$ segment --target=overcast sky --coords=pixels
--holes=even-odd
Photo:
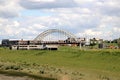
[[[120,0],[0,0],[0,40],[9,38],[10,39],[34,39],[37,35],[46,30],[51,29],[61,29],[66,30],[74,34],[78,37],[88,37],[92,38],[93,37],[107,39],[112,39],[120,37]]]

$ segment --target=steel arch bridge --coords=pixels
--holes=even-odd
[[[69,38],[74,38],[76,41],[77,37],[75,35],[67,31],[58,29],[51,29],[47,30],[38,35],[34,40],[37,41],[41,41],[47,36],[50,34],[58,32],[56,33],[60,33],[68,37]]]

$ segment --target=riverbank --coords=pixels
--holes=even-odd
[[[6,71],[0,70],[0,80],[55,80],[57,79],[46,77],[44,77],[39,75],[29,74],[24,72],[12,71],[8,71],[10,70]]]
[[[27,77],[21,77],[9,76],[4,74],[0,74],[0,80],[35,80]]]
[[[56,79],[63,78],[71,78],[68,80],[120,80],[120,62],[119,64],[120,58],[120,50],[108,49],[98,50],[100,49],[91,49],[81,50],[77,47],[71,47],[63,46],[59,48],[60,49],[56,51],[40,50],[10,50],[6,48],[0,48],[0,70],[9,71],[16,71],[21,73],[22,72],[29,74],[38,75],[43,77],[56,78]]]

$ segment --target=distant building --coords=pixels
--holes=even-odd
[[[20,44],[24,45],[27,45],[29,41],[17,40],[15,40],[3,39],[1,45],[5,47],[10,47],[12,45],[22,45]]]
[[[1,43],[1,45],[5,47],[9,47],[9,39],[3,39]]]
[[[92,38],[94,39],[90,39],[90,45],[94,45],[103,43],[103,39]]]
[[[86,38],[77,38],[77,41],[80,42],[85,42],[86,40]]]
[[[15,40],[3,39],[2,42],[2,46],[4,47],[8,47],[12,50],[39,50],[44,49],[53,50],[57,50],[58,49],[58,45],[56,44],[47,44],[41,43],[41,41],[25,40],[21,39],[23,40]]]
[[[84,46],[86,42],[86,38],[77,38],[78,43],[81,43],[77,46]]]
[[[90,45],[90,39],[86,39],[85,41],[85,45],[88,46]]]
[[[68,38],[64,41],[67,43],[76,42],[76,39],[74,38]]]

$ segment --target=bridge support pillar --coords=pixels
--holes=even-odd
[[[81,45],[82,47],[81,43],[81,41],[79,45],[79,46],[81,50]]]

